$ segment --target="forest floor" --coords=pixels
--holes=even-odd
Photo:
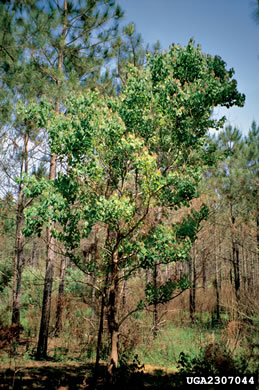
[[[4,389],[8,390],[37,389],[73,390],[80,389],[108,389],[106,374],[107,370],[104,361],[100,365],[99,380],[93,385],[94,360],[90,360],[82,354],[78,354],[76,349],[68,352],[64,345],[64,340],[56,338],[50,338],[49,343],[49,359],[42,361],[33,360],[37,345],[37,339],[23,337],[19,344],[8,344],[0,352],[0,390]],[[119,385],[113,388],[134,390],[143,389],[180,389],[179,385],[175,386],[176,378],[176,367],[170,366],[166,366],[167,361],[161,360],[158,352],[164,351],[165,345],[170,342],[165,333],[165,339],[158,340],[151,350],[149,346],[140,351],[146,361],[143,369],[124,367],[118,370],[116,381]],[[188,339],[189,343],[193,340]]]
[[[78,354],[77,349],[71,350],[65,348],[64,340],[56,338],[51,338],[49,344],[49,356],[48,360],[37,361],[34,357],[37,344],[37,338],[21,338],[19,344],[6,344],[4,348],[0,348],[0,390],[29,390],[33,389],[48,390],[104,390],[108,389],[129,390],[168,390],[173,389],[180,390],[186,388],[187,379],[178,375],[177,361],[181,350],[196,356],[200,348],[216,341],[224,345],[221,332],[196,330],[192,328],[181,329],[170,327],[164,329],[156,340],[151,343],[147,343],[137,350],[137,357],[135,364],[128,366],[127,361],[117,370],[115,378],[116,385],[107,384],[107,368],[105,362],[100,363],[98,379],[94,381],[93,376],[95,364],[94,360],[90,360],[84,353]],[[202,390],[220,390],[218,386],[203,385]],[[188,385],[188,388],[200,388],[200,386]],[[238,385],[238,390],[243,389],[242,385]],[[143,368],[139,360],[144,363]],[[249,386],[251,390],[257,388]]]
[[[90,362],[84,364],[76,362],[32,361],[25,362],[17,363],[15,367],[9,368],[0,365],[0,390],[32,390],[36,389],[43,390],[121,390],[182,390],[188,388],[193,388],[197,389],[201,388],[199,385],[187,385],[187,380],[186,376],[180,376],[176,373],[162,367],[150,366],[145,366],[144,369],[137,372],[123,371],[119,370],[115,378],[115,384],[108,383],[106,374],[107,370],[105,363],[100,364],[98,379],[93,381],[94,363]],[[202,385],[203,390],[218,390],[222,388],[217,385],[208,385]],[[231,390],[237,389],[240,390],[248,390],[246,385],[230,386]],[[259,390],[255,384],[254,386],[248,386],[250,390]],[[227,385],[222,387],[227,388]]]
[[[178,382],[177,375],[162,367],[145,366],[141,372],[128,374],[128,372],[121,372],[117,378],[117,385],[108,385],[106,379],[106,366],[103,364],[100,365],[98,380],[93,384],[93,380],[94,362],[83,364],[72,362],[34,361],[21,362],[16,363],[15,367],[9,367],[5,364],[0,366],[0,389],[10,390],[33,389],[63,390],[88,389],[130,389],[134,390],[141,389],[180,389],[182,388]]]

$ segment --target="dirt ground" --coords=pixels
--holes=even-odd
[[[73,389],[83,389],[89,387],[87,382],[88,376],[93,368],[91,364],[82,365],[69,363],[47,362],[38,362],[27,362],[26,366],[22,365],[18,365],[17,367],[5,368],[0,369],[0,389],[6,389],[10,390],[19,389],[50,389],[64,390]]]
[[[113,385],[107,384],[106,377],[106,369],[105,365],[101,365],[100,367],[98,380],[94,383],[92,374],[94,366],[93,363],[82,364],[76,363],[66,363],[46,361],[33,361],[20,364],[15,367],[0,367],[0,389],[13,390],[31,389],[64,390],[87,389],[113,389],[117,388],[121,390],[125,389],[130,389],[134,390],[141,389],[167,389],[180,388],[174,386],[173,374],[166,372],[161,368],[148,366],[140,373],[129,375],[123,372],[119,373],[117,379],[117,386]]]

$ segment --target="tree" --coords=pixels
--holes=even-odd
[[[238,240],[235,227],[236,227],[238,217],[240,212],[239,208],[240,204],[237,200],[240,196],[240,191],[242,191],[241,182],[242,184],[242,168],[240,171],[240,160],[238,165],[237,162],[237,155],[242,147],[242,135],[238,129],[227,126],[224,131],[219,136],[219,145],[223,151],[229,152],[228,158],[222,163],[221,178],[221,191],[224,195],[229,209],[229,213],[231,229],[231,238],[232,246],[231,250],[232,254],[231,256],[234,274],[234,283],[237,303],[240,299],[240,264]]]
[[[136,67],[143,67],[145,62],[146,55],[148,51],[148,47],[144,48],[143,46],[141,34],[137,33],[135,25],[131,23],[124,27],[122,33],[118,38],[114,45],[114,55],[116,59],[116,68],[114,72],[114,76],[119,79],[117,88],[118,90],[125,84],[127,80],[127,76],[129,69],[128,65],[132,64]]]
[[[17,327],[16,335],[19,339],[21,298],[21,287],[22,273],[26,260],[25,249],[29,242],[25,239],[22,233],[24,218],[24,208],[30,204],[31,199],[26,199],[23,190],[23,184],[21,181],[23,174],[27,174],[33,170],[33,165],[35,162],[35,157],[40,157],[39,147],[42,143],[42,134],[31,124],[26,124],[22,122],[17,115],[4,126],[2,134],[3,146],[0,150],[0,170],[3,181],[2,184],[2,190],[13,194],[15,202],[16,226],[14,238],[13,273],[13,290],[12,313],[12,325]]]
[[[257,235],[257,205],[258,149],[258,130],[255,122],[253,122],[247,136],[243,137],[241,131],[228,125],[217,137],[213,136],[212,143],[218,144],[218,152],[221,156],[219,162],[212,170],[208,171],[204,182],[213,213],[211,220],[214,232],[214,252],[216,262],[215,277],[215,284],[217,303],[217,316],[219,319],[219,303],[223,300],[219,298],[222,273],[224,273],[224,285],[226,286],[229,279],[233,287],[236,303],[231,309],[240,316],[241,311],[246,312],[247,300],[253,296],[256,287],[253,276],[256,259]],[[207,191],[211,187],[212,191]]]
[[[20,181],[18,185],[18,194],[16,216],[15,250],[14,267],[14,275],[13,298],[12,325],[17,325],[17,335],[19,338],[20,317],[21,297],[21,293],[22,271],[24,266],[25,260],[23,256],[25,241],[22,232],[24,221],[24,209],[31,203],[31,199],[26,199],[23,189],[22,176],[29,173],[29,159],[32,155],[40,141],[40,138],[36,131],[33,132],[33,128],[30,124],[18,130],[23,142],[21,147],[16,146],[18,150],[18,160],[20,163],[20,168],[19,177]],[[34,140],[34,144],[30,147],[28,142]],[[16,137],[16,141],[18,141]]]
[[[259,203],[258,196],[259,174],[259,126],[253,120],[251,127],[245,140],[244,148],[243,153],[245,164],[247,170],[246,181],[247,201],[247,205],[250,211],[254,217],[256,224],[256,235],[257,257],[259,261]]]
[[[1,20],[0,49],[1,95],[0,93],[1,107],[0,113],[1,135],[3,146],[1,152],[0,169],[4,179],[3,188],[12,192],[16,201],[16,225],[13,274],[14,272],[13,299],[12,322],[19,330],[20,321],[21,279],[25,261],[24,250],[26,243],[22,234],[23,222],[24,220],[23,211],[26,205],[26,201],[23,192],[23,187],[22,183],[15,183],[15,177],[21,178],[24,172],[28,174],[31,169],[34,162],[33,157],[39,152],[38,147],[41,141],[41,138],[37,130],[19,120],[16,111],[17,100],[22,98],[23,102],[32,97],[35,98],[37,94],[30,84],[28,88],[28,74],[29,66],[26,62],[24,56],[24,46],[18,44],[17,30],[17,26],[14,22],[14,13],[10,2],[0,2],[0,8]],[[17,338],[20,334],[17,330]]]
[[[114,1],[106,0],[89,0],[74,2],[65,0],[62,2],[50,1],[42,3],[41,1],[30,1],[22,2],[9,0],[2,7],[7,14],[10,27],[14,25],[13,34],[8,35],[1,47],[4,54],[12,63],[12,67],[5,66],[4,72],[8,86],[13,85],[15,89],[19,91],[20,96],[24,96],[26,91],[33,91],[33,96],[38,98],[43,95],[47,96],[53,100],[58,114],[61,110],[62,100],[70,91],[79,89],[85,86],[98,85],[98,80],[104,60],[110,56],[112,41],[116,38],[118,30],[118,21],[122,15],[121,9]],[[37,356],[46,356],[49,324],[54,266],[56,261],[55,250],[55,242],[49,227],[47,227],[47,250],[46,273],[42,309],[42,313]],[[51,154],[49,176],[50,180],[54,180],[56,176],[57,160],[56,154]],[[62,275],[61,286],[63,283],[64,271]],[[8,39],[11,40],[12,45],[8,45]],[[13,80],[12,75],[16,76]]]
[[[52,220],[52,234],[65,245],[68,257],[87,272],[97,271],[98,277],[95,287],[106,300],[107,317],[111,348],[108,371],[111,376],[118,363],[119,328],[130,314],[147,306],[170,301],[189,286],[186,277],[174,281],[169,279],[155,288],[152,282],[145,285],[145,295],[130,312],[122,315],[120,309],[120,285],[141,270],[152,269],[156,265],[188,260],[191,247],[201,222],[208,215],[205,205],[178,223],[172,222],[172,213],[183,206],[189,206],[191,200],[197,196],[197,188],[202,172],[208,161],[210,152],[205,147],[205,135],[208,128],[221,126],[224,120],[211,119],[212,109],[218,105],[230,107],[235,104],[242,106],[245,98],[236,90],[236,82],[232,78],[233,70],[227,71],[222,58],[205,55],[191,40],[186,47],[172,45],[169,51],[149,56],[147,65],[142,71],[132,66],[122,94],[112,98],[104,97],[94,90],[66,100],[64,113],[51,112],[50,104],[32,105],[23,112],[26,119],[41,118],[37,125],[42,127],[47,126],[52,154],[56,154],[63,167],[54,181],[38,180],[33,177],[27,179],[26,193],[37,198],[34,207],[26,210],[27,225],[24,234],[40,233],[45,223]],[[82,237],[87,237],[96,226],[100,226],[103,236],[99,263],[89,261],[84,265],[78,249]],[[161,216],[158,224],[149,223],[158,212]],[[53,223],[61,225],[62,229],[53,228]]]

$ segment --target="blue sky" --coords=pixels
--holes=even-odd
[[[236,70],[234,78],[238,81],[238,90],[246,95],[245,108],[232,108],[228,110],[216,110],[215,115],[225,114],[231,125],[239,128],[243,133],[247,133],[252,121],[256,120],[259,125],[259,27],[252,18],[252,14],[255,7],[255,0],[119,0],[119,4],[125,11],[124,23],[135,22],[136,30],[141,33],[145,43],[152,44],[159,40],[163,49],[168,49],[171,43],[186,45],[191,37],[194,37],[195,41],[201,45],[203,51],[212,55],[220,55],[227,64],[228,68],[232,67]]]

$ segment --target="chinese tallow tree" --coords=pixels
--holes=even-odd
[[[64,243],[69,257],[80,266],[82,262],[79,249],[81,239],[89,236],[95,227],[99,226],[103,236],[99,263],[89,262],[85,265],[88,272],[96,271],[98,276],[96,287],[106,298],[106,309],[111,346],[108,370],[111,375],[118,364],[119,328],[129,315],[120,311],[120,287],[124,280],[130,278],[142,269],[153,269],[154,265],[188,260],[190,249],[200,223],[207,213],[205,206],[180,222],[172,222],[172,217],[179,208],[190,205],[190,201],[197,196],[197,187],[202,173],[210,158],[210,150],[206,149],[205,134],[209,128],[219,128],[225,119],[210,119],[214,106],[244,105],[244,96],[237,91],[232,69],[228,71],[222,58],[205,55],[191,40],[186,47],[172,45],[170,50],[150,56],[144,69],[140,70],[132,66],[129,71],[127,83],[119,97],[105,98],[95,90],[66,99],[64,113],[56,114],[47,103],[34,104],[24,109],[25,120],[38,119],[39,126],[47,127],[51,151],[57,155],[61,168],[56,179],[52,181],[27,177],[28,184],[26,188],[27,194],[37,198],[33,207],[27,209],[25,234],[39,233],[46,222],[51,221],[57,226],[52,232],[57,239]],[[154,303],[168,302],[188,286],[187,279],[178,280],[169,279],[155,289],[152,283],[145,286],[145,298],[136,303],[136,310]],[[159,214],[159,223],[152,223],[153,216]]]

